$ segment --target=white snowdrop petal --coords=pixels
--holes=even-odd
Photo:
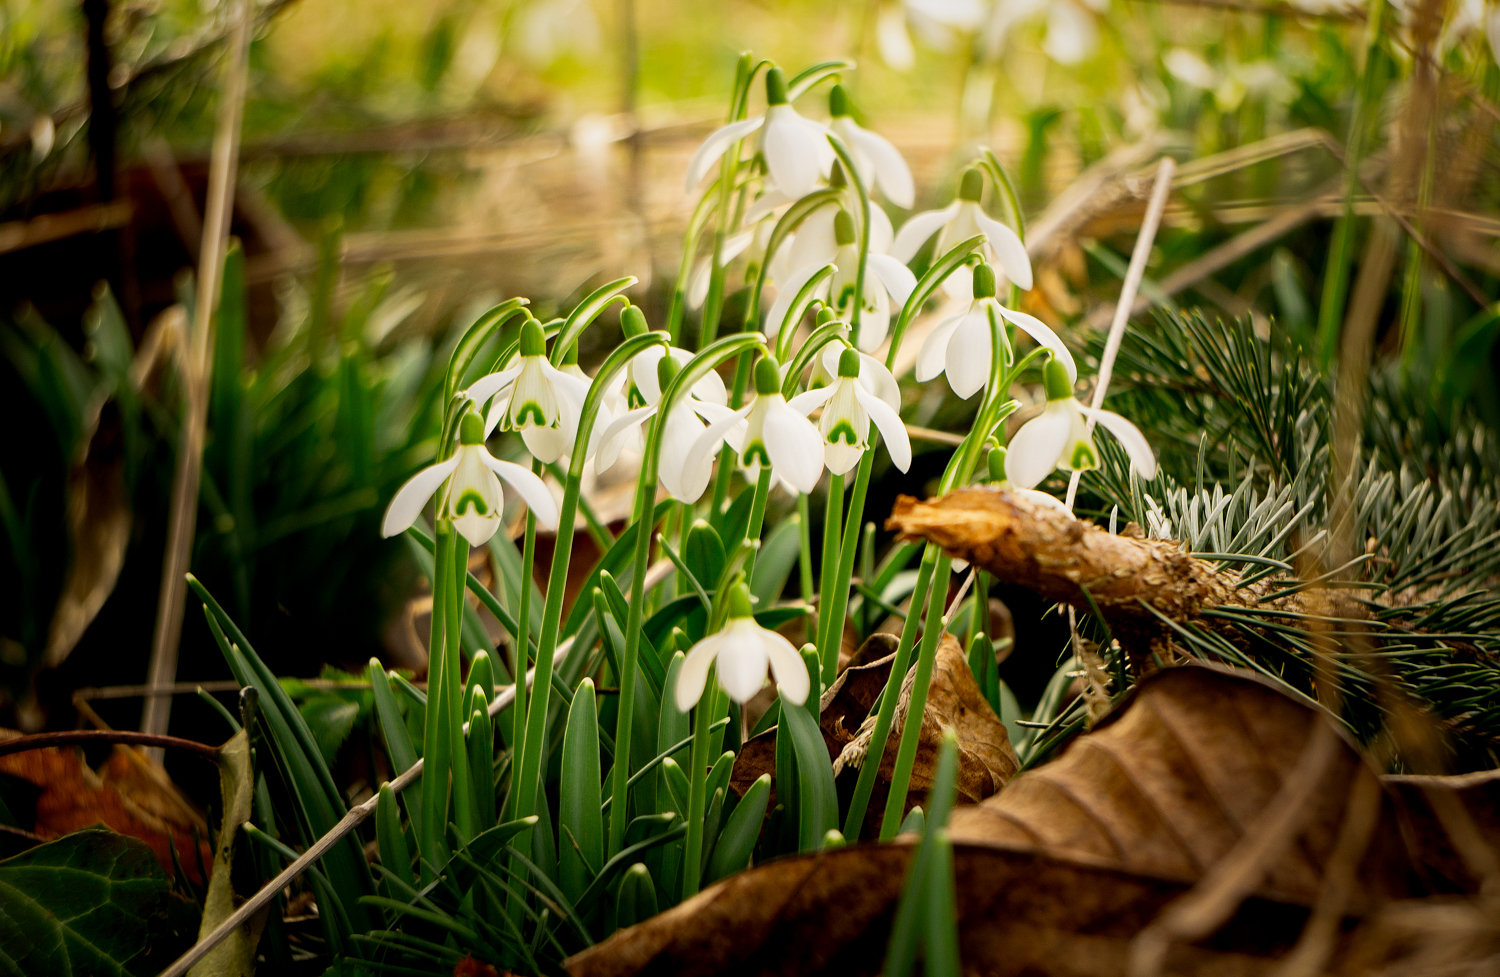
[[[899,385],[890,371],[881,360],[866,354],[861,354],[859,379],[865,388],[888,405],[894,411],[899,412],[901,405],[901,397]]]
[[[1033,276],[1029,256],[1024,245],[1014,231],[1006,225],[989,217],[976,207],[974,216],[980,230],[985,234],[991,249],[1009,280],[1026,292],[1033,288]]]
[[[852,148],[862,153],[870,160],[879,188],[891,202],[904,209],[910,209],[914,200],[914,185],[910,169],[899,151],[886,139],[877,133],[856,126],[851,127]]]
[[[1012,486],[1010,490],[1018,496],[1027,500],[1036,505],[1062,512],[1073,518],[1073,513],[1068,508],[1064,502],[1046,493],[1037,490]]]
[[[805,663],[795,647],[783,636],[773,631],[761,628],[759,633],[770,668],[779,690],[789,703],[800,706],[805,703],[810,692],[810,680]]]
[[[769,661],[766,647],[761,638],[763,631],[750,617],[730,620],[723,631],[724,640],[718,655],[718,681],[731,698],[742,703],[755,696],[765,684]]]
[[[495,458],[480,446],[482,462],[501,479],[515,489],[536,516],[538,523],[549,529],[557,529],[559,516],[556,501],[541,479],[525,467]]]
[[[790,243],[786,248],[787,259],[791,267],[797,270],[816,269],[833,262],[838,249],[834,225],[839,208],[834,201],[828,201],[803,219]]]
[[[767,412],[764,424],[764,442],[773,468],[777,475],[785,479],[801,493],[810,493],[817,484],[823,468],[822,438],[812,423],[785,403],[773,405]]]
[[[674,696],[679,711],[687,712],[700,700],[705,687],[708,673],[720,651],[726,636],[721,632],[699,641],[692,647],[680,666]]]
[[[945,355],[945,370],[949,385],[960,398],[967,399],[983,388],[990,376],[993,354],[993,338],[988,318],[982,308],[974,308],[960,321],[948,343]]]
[[[826,386],[812,389],[797,395],[787,402],[787,406],[798,414],[804,417],[816,408],[826,403],[834,395],[836,388],[836,384],[831,384]]]
[[[429,466],[419,471],[403,484],[393,497],[383,518],[381,531],[382,537],[390,537],[403,532],[413,524],[426,504],[442,483],[456,469],[460,458],[456,455],[446,461]]]
[[[521,431],[523,441],[530,453],[541,462],[548,464],[555,462],[566,454],[570,446],[571,440],[567,433],[558,428],[533,425]]]
[[[961,313],[940,322],[924,340],[919,350],[915,366],[915,378],[922,383],[932,380],[944,371],[947,350],[954,332],[968,313]]]
[[[711,283],[712,262],[708,256],[698,260],[695,265],[689,285],[687,296],[688,307],[695,310],[701,307],[706,299]]]
[[[1000,306],[1001,315],[1024,332],[1039,344],[1052,351],[1054,355],[1066,368],[1070,381],[1076,383],[1077,377],[1077,369],[1073,356],[1061,339],[1053,330],[1036,317]]]
[[[959,201],[954,201],[948,207],[938,210],[919,213],[906,221],[897,234],[888,251],[891,256],[902,263],[909,263],[927,240],[951,220],[958,211]]]
[[[628,439],[628,435],[631,430],[638,429],[639,425],[656,410],[654,405],[627,412],[611,421],[601,434],[598,451],[595,460],[595,471],[601,473],[610,469],[616,462]]]
[[[713,456],[732,431],[744,424],[744,420],[751,406],[747,406],[711,423],[698,437],[689,449],[684,459],[684,467],[695,470],[706,462],[711,465]]]
[[[868,413],[885,442],[893,463],[903,473],[909,470],[911,462],[911,449],[909,437],[898,413],[880,399],[856,384],[855,397]]]
[[[816,189],[821,168],[818,150],[812,135],[789,105],[778,105],[768,110],[766,124],[762,133],[761,146],[770,174],[777,187],[798,200]]]
[[[521,372],[520,367],[515,367],[510,369],[492,373],[478,379],[464,391],[469,400],[475,404],[481,406],[497,393],[512,382]]]
[[[904,305],[916,287],[917,281],[915,276],[905,264],[888,255],[872,253],[867,255],[867,273],[872,273],[893,299],[899,304]]]
[[[733,142],[760,128],[766,119],[762,116],[729,124],[712,133],[699,148],[690,162],[685,179],[685,189],[691,191],[697,187],[710,168],[729,147]]]
[[[1070,414],[1065,408],[1049,405],[1042,414],[1025,423],[1012,438],[1007,448],[1005,463],[1006,478],[1011,484],[1020,488],[1032,489],[1054,469],[1065,446],[1071,424]]]
[[[1145,481],[1154,478],[1156,471],[1156,460],[1149,443],[1142,432],[1131,421],[1116,413],[1105,410],[1096,410],[1080,405],[1078,409],[1085,416],[1093,419],[1108,430],[1121,442],[1131,460],[1132,469]]]
[[[784,282],[777,282],[778,295],[766,319],[765,325],[767,334],[773,338],[777,336],[797,295],[812,277],[820,272],[825,265],[808,268],[803,268],[795,272]]]

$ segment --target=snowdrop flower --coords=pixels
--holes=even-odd
[[[709,669],[717,662],[718,683],[732,699],[742,704],[757,694],[766,681],[768,667],[785,699],[796,705],[804,704],[810,691],[810,678],[801,656],[786,638],[757,624],[754,618],[747,585],[740,579],[731,588],[729,594],[729,619],[720,631],[697,642],[683,660],[674,693],[678,709],[685,712],[698,703],[705,689]]]
[[[852,116],[852,106],[843,85],[834,85],[830,94],[831,128],[849,148],[855,164],[866,185],[875,184],[891,202],[904,209],[911,209],[914,199],[914,182],[908,165],[898,150],[885,138],[860,126]]]
[[[1012,323],[1041,345],[1048,348],[1072,382],[1077,374],[1072,356],[1055,332],[1035,317],[1005,308],[995,299],[996,275],[988,265],[980,264],[972,274],[972,304],[967,311],[940,322],[927,337],[919,350],[915,371],[916,379],[924,383],[943,372],[955,394],[965,399],[982,389],[989,378],[994,353],[991,314],[996,315]]]
[[[923,244],[935,233],[940,233],[934,254],[940,255],[953,245],[982,232],[988,240],[982,250],[988,262],[999,265],[1009,280],[1025,291],[1032,289],[1033,279],[1028,253],[1017,234],[1004,224],[989,217],[980,206],[984,178],[979,168],[971,168],[964,173],[958,197],[948,207],[915,215],[903,225],[890,249],[891,256],[904,264],[909,263]],[[971,273],[966,266],[955,270],[943,284],[949,296],[960,299],[969,294]]]
[[[1048,360],[1043,372],[1047,401],[1044,411],[1021,427],[1012,439],[1004,461],[1005,474],[1013,486],[1031,489],[1055,468],[1070,471],[1098,468],[1098,453],[1086,423],[1089,418],[1104,426],[1121,442],[1130,458],[1132,470],[1144,480],[1154,478],[1156,462],[1149,444],[1137,426],[1116,413],[1082,406],[1071,393],[1074,377],[1059,360]]]
[[[835,154],[826,139],[826,126],[801,117],[787,101],[786,77],[781,69],[772,67],[766,75],[767,111],[760,117],[730,123],[710,135],[691,160],[686,177],[686,188],[690,191],[696,187],[711,167],[733,143],[759,130],[758,149],[764,158],[772,180],[780,191],[794,199],[805,196],[815,189],[820,178],[828,173]]]
[[[658,463],[658,480],[674,499],[687,503],[696,502],[706,489],[711,476],[713,457],[708,453],[688,464],[688,453],[707,426],[704,419],[738,421],[740,417],[724,405],[727,399],[721,378],[712,372],[673,404],[665,419]],[[646,405],[625,413],[609,423],[602,433],[595,463],[595,472],[602,473],[614,465],[622,450],[631,439],[641,445],[640,426],[658,411],[661,393],[683,365],[676,354],[688,355],[681,350],[653,347],[651,383],[645,383],[644,369],[636,369],[631,394],[647,401]],[[736,432],[730,431],[728,437],[732,443],[738,440]],[[630,361],[634,368],[643,354]]]
[[[1049,57],[1062,65],[1075,65],[1092,55],[1098,46],[1099,32],[1096,17],[1106,13],[1109,0],[999,0],[984,30],[983,47],[990,58],[998,60],[1007,37],[1014,26],[1045,11],[1046,25],[1041,47]]]
[[[1049,494],[1030,488],[1024,488],[1011,485],[1006,475],[1005,466],[1008,451],[992,438],[988,455],[989,482],[997,488],[1005,490],[1038,506],[1061,512],[1072,518],[1076,518],[1064,502]]]
[[[836,379],[833,384],[808,391],[792,399],[788,406],[800,413],[820,405],[824,407],[818,429],[823,439],[824,463],[832,474],[843,475],[858,463],[864,452],[870,449],[869,430],[872,420],[885,441],[893,462],[903,473],[910,469],[911,449],[908,435],[898,413],[899,401],[893,404],[872,393],[861,379],[862,364],[859,350],[846,347],[839,356]]]
[[[830,263],[835,264],[835,272],[820,291],[839,318],[851,322],[858,282],[859,256],[854,221],[845,210],[831,211],[834,249],[831,261],[809,249],[799,249],[793,259],[817,261],[792,274],[773,305],[767,321],[770,326],[778,329],[790,305],[809,277]],[[886,254],[877,253],[872,236],[872,245],[867,255],[858,347],[867,352],[877,349],[888,335],[892,300],[900,307],[905,303],[916,286],[916,279],[906,265]],[[820,227],[810,233],[820,234]],[[879,209],[872,208],[872,216]]]
[[[465,393],[476,406],[492,401],[486,420],[486,433],[496,428],[518,431],[531,454],[544,463],[551,463],[571,452],[580,422],[582,407],[591,383],[574,362],[572,373],[553,367],[546,356],[545,336],[539,323],[529,318],[522,326],[517,364],[477,380]],[[610,411],[601,404],[600,419],[607,423]]]
[[[766,356],[757,362],[754,372],[756,395],[749,405],[712,424],[701,434],[688,453],[685,469],[695,473],[722,441],[731,440],[742,429],[741,443],[737,450],[739,463],[749,479],[757,479],[762,465],[771,467],[773,477],[788,484],[797,492],[808,493],[816,486],[823,467],[822,437],[806,415],[812,407],[789,403],[781,393],[780,366],[773,358]]]
[[[982,0],[904,0],[904,2],[883,4],[877,17],[877,45],[882,58],[889,67],[905,73],[914,65],[915,53],[907,26],[908,19],[935,50],[946,51],[951,47],[951,31],[971,31],[978,27],[984,18],[985,9]]]
[[[421,470],[400,488],[390,502],[382,523],[382,537],[390,537],[404,531],[412,525],[428,501],[447,483],[438,504],[437,518],[450,520],[472,546],[479,546],[489,540],[500,526],[504,504],[500,479],[512,485],[536,516],[538,522],[553,529],[559,520],[556,502],[539,477],[522,466],[494,458],[484,445],[484,422],[476,412],[469,411],[460,420],[459,448],[452,457]]]

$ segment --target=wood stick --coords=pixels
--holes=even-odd
[[[185,578],[195,535],[206,419],[210,365],[213,349],[213,322],[231,217],[242,113],[247,81],[247,50],[250,32],[250,1],[241,0],[232,34],[224,91],[214,141],[199,262],[195,311],[188,355],[184,362],[184,418],[174,476],[168,537],[147,684],[154,688],[169,686],[175,679],[186,592]],[[172,697],[152,695],[145,700],[141,726],[144,732],[161,735],[167,731]],[[153,758],[160,762],[160,751],[153,749]]]
[[[1112,371],[1145,269],[1171,186],[1176,161],[1165,155],[1160,162],[1151,197],[1135,245],[1101,360],[1092,398],[1092,409],[1100,409],[1112,375]],[[1070,511],[1073,507],[1082,472],[1075,469],[1071,475],[1065,503]],[[1092,434],[1096,422],[1090,416],[1086,429]]]

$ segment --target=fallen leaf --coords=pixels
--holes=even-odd
[[[114,589],[123,563],[132,525],[132,511],[125,483],[125,445],[118,403],[100,397],[90,406],[81,443],[85,446],[69,470],[66,488],[66,512],[71,550],[68,569],[53,616],[42,665],[54,669],[66,659]]]
[[[224,815],[198,932],[199,940],[213,931],[237,909],[241,901],[233,889],[232,870],[235,842],[240,836],[240,827],[249,821],[256,777],[251,762],[248,734],[242,729],[220,749],[218,764]],[[268,905],[237,927],[235,931],[214,947],[189,972],[188,977],[249,977],[254,973],[256,950],[269,910]]]
[[[211,864],[213,854],[208,845],[206,822],[138,750],[118,745],[97,773],[84,763],[81,751],[74,748],[49,747],[0,757],[0,772],[28,781],[42,790],[36,801],[34,825],[30,829],[43,838],[54,839],[102,823],[117,832],[146,842],[167,874],[174,875],[173,845],[187,879],[199,886],[206,880],[199,866]],[[10,730],[0,730],[0,741],[20,734]]]
[[[921,802],[933,779],[944,727],[955,729],[959,746],[958,804],[974,804],[996,793],[1020,766],[1004,727],[983,696],[956,639],[945,635],[938,647],[906,804],[907,810]],[[870,711],[888,680],[897,643],[895,635],[875,634],[850,659],[856,663],[845,669],[821,697],[820,728],[837,776],[855,777],[865,758],[875,722]],[[866,832],[877,833],[894,767],[914,670],[904,684],[865,822]],[[736,759],[730,783],[741,796],[762,773],[775,773],[775,732],[770,730],[747,742]],[[767,809],[775,809],[773,782],[773,798]]]
[[[1091,732],[1076,739],[1055,762],[1015,777],[999,794],[978,805],[955,808],[949,826],[954,849],[960,955],[966,973],[1071,977],[1123,974],[1135,939],[1269,815],[1317,730],[1336,731],[1331,719],[1252,676],[1222,668],[1195,665],[1163,670],[1148,678]],[[875,974],[879,971],[912,847],[901,844],[859,845],[784,859],[732,876],[672,910],[628,929],[566,961],[574,977],[629,977],[636,974]],[[1222,927],[1201,941],[1171,946],[1163,973],[1180,975],[1270,974],[1297,940],[1336,846],[1353,780],[1371,769],[1355,746],[1336,733],[1332,758],[1315,781],[1297,833]],[[1493,837],[1500,810],[1495,799],[1500,772],[1480,778],[1387,779],[1386,808],[1357,874],[1358,887],[1345,913],[1374,920],[1391,907],[1435,891],[1414,866],[1430,859],[1448,888],[1474,884],[1453,861],[1459,848],[1421,818],[1435,816],[1409,795],[1444,791],[1466,804],[1478,832]],[[1450,931],[1467,933],[1467,960],[1498,944],[1494,923],[1475,919],[1470,906],[1448,899]],[[1399,938],[1422,916],[1409,911],[1382,930],[1361,930],[1372,960],[1411,951]],[[1419,848],[1409,849],[1398,825],[1402,816],[1428,835]],[[1327,970],[1342,974],[1337,954]]]

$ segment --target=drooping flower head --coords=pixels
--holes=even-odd
[[[738,415],[723,404],[722,380],[710,373],[718,383],[716,387],[701,380],[673,402],[663,422],[658,460],[658,480],[674,499],[687,503],[696,502],[706,489],[711,476],[713,456],[706,452],[689,462],[690,451],[706,428],[705,420],[741,423]],[[638,391],[643,398],[649,397],[649,404],[628,412],[613,420],[602,434],[595,464],[597,472],[604,472],[615,463],[625,443],[631,438],[640,439],[640,428],[652,415],[659,412],[661,396],[682,368],[676,357],[659,352],[654,361],[656,375],[646,391]],[[730,430],[725,437],[738,445],[738,431]]]
[[[915,215],[902,226],[890,250],[891,256],[904,263],[910,262],[924,243],[935,233],[939,235],[934,254],[940,255],[957,243],[982,233],[987,238],[982,253],[989,264],[998,264],[1010,281],[1025,291],[1032,289],[1033,277],[1029,257],[1018,235],[1006,225],[989,217],[982,209],[983,175],[979,167],[971,167],[963,175],[958,196],[948,207]],[[970,294],[971,274],[966,265],[957,269],[945,280],[944,289],[951,297],[962,298]]]
[[[1004,461],[1006,477],[1015,486],[1029,489],[1041,482],[1054,468],[1070,471],[1090,470],[1099,467],[1099,454],[1086,421],[1091,419],[1108,429],[1121,443],[1130,458],[1132,470],[1144,480],[1154,478],[1156,462],[1149,444],[1139,429],[1127,419],[1113,412],[1083,407],[1072,393],[1073,378],[1061,362],[1053,358],[1044,365],[1043,372],[1047,403],[1042,413],[1022,426],[1012,438]]]
[[[1071,517],[1073,513],[1064,502],[1051,495],[1035,489],[1010,485],[1005,470],[1006,459],[1008,455],[1007,449],[999,444],[995,438],[991,438],[987,459],[988,467],[988,482],[995,487],[1006,489],[1014,495],[1025,499],[1038,506],[1059,511]]]
[[[573,373],[553,367],[547,357],[545,334],[537,320],[528,319],[522,326],[515,365],[477,380],[465,393],[475,405],[491,404],[486,419],[486,431],[498,429],[518,432],[532,455],[545,464],[571,453],[580,423],[582,408],[591,384],[574,363]],[[599,420],[607,424],[609,417],[608,408],[601,404]]]
[[[1071,378],[1076,378],[1076,368],[1071,354],[1058,336],[1045,324],[1031,315],[1010,310],[999,303],[996,297],[996,277],[992,267],[981,263],[971,275],[972,303],[967,311],[940,322],[926,338],[919,351],[915,371],[916,378],[923,383],[945,373],[949,385],[958,396],[967,399],[984,387],[989,378],[994,352],[994,328],[990,318],[993,314],[1015,325],[1039,344],[1049,349]]]
[[[678,709],[685,712],[697,704],[705,689],[709,670],[717,662],[718,683],[733,700],[742,703],[756,695],[765,683],[768,667],[786,701],[799,705],[804,704],[810,691],[810,678],[801,656],[786,638],[757,624],[754,618],[748,587],[742,577],[732,585],[728,595],[729,611],[728,621],[720,631],[697,642],[683,660],[674,693]]]
[[[522,466],[494,458],[484,445],[484,421],[472,410],[465,413],[459,424],[459,446],[451,458],[423,469],[406,482],[392,498],[382,522],[382,537],[389,537],[408,529],[414,522],[427,502],[442,489],[437,508],[438,520],[449,520],[471,545],[478,546],[488,541],[500,525],[504,506],[501,479],[510,484],[534,512],[540,525],[555,529],[558,518],[556,502],[539,477]]]
[[[904,209],[911,209],[914,199],[914,184],[910,170],[900,152],[885,138],[860,126],[853,117],[853,108],[847,93],[842,85],[834,85],[830,92],[829,103],[831,119],[830,126],[849,148],[860,175],[867,185],[875,184],[891,202]]]
[[[762,466],[769,466],[775,479],[782,481],[798,492],[810,493],[816,485],[823,467],[822,437],[806,416],[812,407],[788,403],[781,391],[780,366],[774,358],[765,355],[757,362],[753,373],[756,395],[748,405],[722,420],[710,424],[689,451],[685,465],[692,471],[725,440],[742,428],[742,440],[737,452],[738,463],[749,480],[756,480]]]
[[[823,411],[818,428],[823,440],[824,463],[831,473],[841,475],[857,465],[864,452],[871,448],[869,431],[872,421],[884,439],[894,464],[903,472],[909,470],[911,459],[910,441],[899,415],[899,399],[892,403],[875,394],[861,378],[862,368],[869,369],[856,348],[845,348],[839,356],[834,383],[799,394],[789,405],[798,413],[823,404]],[[877,368],[889,376],[883,365],[877,363]],[[888,389],[896,387],[893,378]]]
[[[686,179],[687,190],[693,190],[725,151],[738,140],[759,130],[758,149],[764,159],[772,181],[778,189],[792,199],[801,198],[816,189],[819,179],[828,173],[834,154],[826,139],[827,127],[804,118],[789,104],[786,78],[781,69],[773,67],[768,70],[766,78],[767,109],[764,115],[728,124],[710,135],[690,162]]]

